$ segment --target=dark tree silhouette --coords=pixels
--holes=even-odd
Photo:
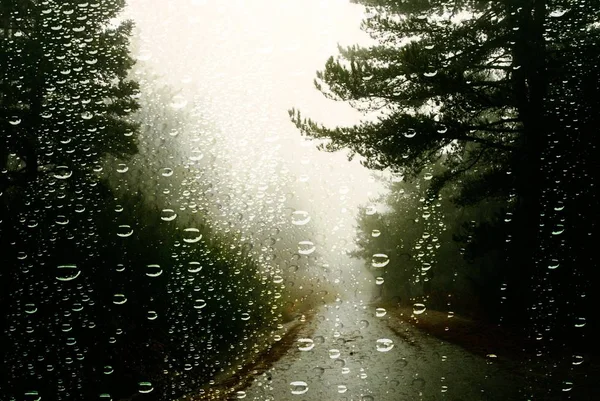
[[[428,204],[434,202],[440,190],[451,183],[455,191],[453,198],[458,205],[475,205],[484,200],[503,199],[505,212],[455,233],[456,238],[467,243],[467,257],[476,258],[494,250],[500,250],[502,292],[496,289],[496,296],[506,305],[505,314],[522,321],[540,320],[537,331],[555,327],[554,333],[570,329],[576,313],[573,302],[591,313],[590,301],[572,301],[586,296],[586,278],[594,256],[589,238],[596,232],[596,224],[586,219],[584,210],[593,210],[596,206],[593,152],[597,150],[597,136],[594,131],[598,124],[599,84],[598,76],[600,4],[590,0],[572,2],[563,0],[424,1],[356,0],[369,11],[362,27],[377,43],[371,46],[340,47],[338,55],[330,58],[315,79],[315,86],[328,98],[344,101],[372,116],[356,126],[330,128],[306,118],[297,110],[290,110],[290,118],[305,136],[320,141],[320,148],[329,151],[348,149],[370,168],[392,170],[412,179],[433,163],[442,163],[446,168],[434,176],[429,187]],[[549,274],[558,259],[562,268]],[[539,302],[552,306],[540,313]]]

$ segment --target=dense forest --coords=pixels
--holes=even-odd
[[[199,153],[185,156],[186,163],[165,167],[157,157],[170,152],[169,137],[193,126],[194,116],[167,105],[174,95],[135,60],[136,36],[134,22],[122,18],[126,0],[68,1],[0,0],[0,289],[2,360],[0,398],[10,400],[129,399],[140,394],[150,399],[177,399],[213,382],[215,376],[232,374],[274,339],[273,330],[294,317],[291,308],[308,302],[306,294],[341,302],[333,293],[313,289],[334,288],[323,276],[299,279],[295,289],[280,274],[283,267],[299,269],[295,261],[263,260],[240,231],[215,229],[222,206],[214,201],[206,159]],[[366,8],[362,29],[372,37],[373,45],[341,47],[316,74],[315,86],[326,98],[348,103],[365,116],[360,124],[330,128],[294,109],[288,113],[295,128],[325,151],[348,151],[369,169],[385,172],[387,191],[357,214],[355,257],[364,260],[379,289],[376,300],[414,309],[417,316],[426,309],[455,313],[497,325],[515,328],[535,341],[538,355],[562,348],[582,354],[595,352],[594,339],[597,332],[595,281],[598,196],[596,175],[600,100],[600,4],[595,0],[354,0]],[[306,240],[288,253],[308,264],[316,264],[325,250]],[[268,249],[283,235],[276,226]],[[310,219],[307,212],[294,211],[293,216]]]

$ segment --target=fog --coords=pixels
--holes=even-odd
[[[159,208],[194,209],[191,213],[179,213],[178,222],[181,227],[193,226],[200,213],[217,232],[237,233],[242,241],[252,244],[254,257],[268,270],[283,275],[288,289],[322,289],[345,296],[348,292],[368,301],[372,294],[374,279],[361,262],[345,255],[353,248],[355,218],[359,207],[364,205],[381,189],[368,170],[342,152],[332,154],[318,151],[314,142],[306,141],[289,120],[287,110],[294,107],[318,121],[333,125],[351,124],[359,121],[360,115],[348,105],[327,100],[313,86],[315,71],[322,68],[328,57],[336,53],[337,44],[365,43],[369,38],[359,29],[363,11],[361,7],[337,0],[323,1],[314,0],[278,1],[273,0],[220,2],[215,0],[165,2],[131,1],[126,17],[134,19],[137,31],[134,54],[138,62],[136,79],[144,83],[144,76],[151,74],[153,87],[169,86],[172,94],[170,99],[160,99],[147,91],[144,95],[157,114],[164,113],[167,119],[182,121],[175,130],[166,133],[149,126],[153,134],[142,135],[140,153],[136,158],[138,182],[147,201],[157,203]],[[169,177],[168,194],[162,192],[164,178],[158,174],[163,168],[180,169],[182,173]],[[209,197],[193,199],[197,194],[209,192]],[[196,213],[197,203],[205,205]],[[135,175],[136,167],[128,172]]]

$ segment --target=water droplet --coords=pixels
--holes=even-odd
[[[20,124],[22,120],[18,117],[17,116],[13,116],[8,120],[9,124],[15,126]]]
[[[196,273],[202,270],[202,265],[201,267],[200,262],[194,261],[190,261],[192,262],[188,262],[188,269],[187,269],[189,273]]]
[[[337,386],[337,392],[341,394],[348,392],[346,391],[348,390],[346,385],[341,384]]]
[[[85,120],[89,120],[93,118],[93,113],[92,113],[88,111],[85,111],[81,113],[81,118]]]
[[[308,212],[307,211],[297,210],[292,213],[292,224],[300,226],[307,224],[311,219]]]
[[[376,277],[375,281],[376,285],[383,285],[384,283],[384,278],[382,277]]]
[[[248,312],[243,312],[241,315],[240,319],[243,321],[247,321],[250,320],[251,316]]]
[[[303,351],[309,351],[313,349],[315,345],[313,340],[308,338],[300,338],[302,339],[298,339],[298,350]]]
[[[379,237],[381,234],[380,230],[372,230],[371,236],[375,238]]]
[[[548,269],[552,269],[551,270],[558,268],[559,266],[560,265],[558,260],[556,259],[552,259],[549,265],[548,264]]]
[[[244,391],[237,391],[236,394],[236,398],[241,399],[246,398],[246,392]]]
[[[81,272],[79,268],[75,265],[59,265],[57,268],[57,272],[56,279],[64,282],[73,280],[80,276]]]
[[[576,322],[574,326],[577,328],[581,328],[585,326],[586,324],[586,318],[584,317],[578,317],[577,319],[576,317]]]
[[[113,297],[113,304],[120,305],[125,304],[127,301],[127,299],[125,295],[123,294],[114,294]]]
[[[138,389],[139,393],[144,394],[146,394],[151,392],[154,390],[152,384],[149,382],[139,382],[138,385]]]
[[[405,137],[411,139],[409,138],[413,138],[416,134],[416,131],[413,129],[408,129],[404,134]]]
[[[562,391],[564,392],[568,392],[572,390],[573,388],[573,382],[567,381],[563,381],[562,386]]]
[[[433,77],[437,75],[438,71],[434,71],[430,72],[426,72],[422,74],[426,77]]]
[[[151,277],[157,277],[161,275],[162,275],[163,271],[160,266],[161,265],[155,264],[149,264],[151,265],[147,265],[146,274],[146,276]]]
[[[147,319],[153,321],[151,320],[156,320],[158,317],[158,315],[156,311],[148,311],[147,314]]]
[[[335,359],[339,358],[341,354],[339,350],[337,349],[331,349],[328,351],[330,359]]]
[[[384,267],[388,265],[390,261],[388,256],[386,254],[380,253],[378,254],[374,254],[372,258],[372,267],[376,268],[380,268]]]
[[[370,205],[366,207],[365,212],[366,215],[373,215],[377,213],[377,209],[376,206],[372,205]]]
[[[123,238],[131,236],[133,234],[133,230],[130,225],[119,225],[118,227],[117,234],[118,236]]]
[[[55,168],[53,175],[54,178],[59,179],[67,179],[71,177],[73,173],[72,172],[70,168],[66,166],[59,166]]]
[[[166,221],[172,221],[177,217],[177,213],[172,209],[163,209],[161,212],[161,217],[160,215],[161,220]]]
[[[202,238],[202,234],[201,234],[199,229],[195,228],[187,228],[183,230],[184,232],[184,236],[183,241],[187,243],[194,243],[198,242]]]
[[[105,365],[103,368],[103,374],[108,375],[112,374],[114,372],[114,368],[110,365]]]
[[[378,339],[376,342],[376,347],[377,351],[382,352],[387,352],[391,350],[394,346],[393,342],[391,339],[383,338],[382,339]]]
[[[188,102],[183,95],[175,95],[172,100],[171,105],[172,109],[181,109],[185,107],[188,103]]]
[[[196,299],[193,307],[196,309],[203,309],[207,304],[205,300],[203,299]]]
[[[370,395],[365,395],[367,396],[362,396],[361,401],[374,401],[374,397]]]
[[[26,314],[34,314],[38,310],[35,304],[31,303],[28,303],[24,305],[24,310]]]
[[[117,172],[122,174],[127,172],[129,169],[129,168],[126,164],[122,163],[119,163],[116,170]]]
[[[161,172],[161,175],[165,177],[169,177],[173,175],[173,170],[170,168],[163,168]]]
[[[313,253],[315,251],[316,247],[313,242],[309,241],[300,241],[298,244],[298,253],[302,255],[309,255]]]
[[[306,382],[302,381],[294,381],[290,383],[291,391],[292,394],[297,395],[305,394],[308,390],[308,385]]]
[[[433,174],[431,173],[425,173],[423,178],[425,179],[423,180],[431,180],[433,178]]]
[[[413,312],[416,316],[417,315],[424,313],[426,309],[426,307],[424,304],[420,303],[415,303],[413,306]]]
[[[386,315],[387,311],[383,308],[376,308],[375,311],[375,316],[378,317],[382,317]]]

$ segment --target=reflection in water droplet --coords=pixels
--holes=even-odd
[[[165,177],[169,177],[173,175],[173,170],[170,168],[163,168],[161,172],[161,175]]]
[[[151,320],[156,320],[158,317],[158,315],[156,311],[148,311],[147,314],[147,319],[153,321]]]
[[[236,398],[238,399],[242,399],[246,398],[246,392],[244,391],[237,391],[236,394]]]
[[[133,234],[133,230],[130,225],[119,225],[118,227],[117,234],[118,236],[123,238],[131,236]]]
[[[197,309],[203,309],[207,304],[205,300],[203,299],[196,299],[194,303],[194,308]]]
[[[127,299],[124,294],[114,294],[113,297],[113,303],[117,305],[121,305],[126,303],[127,301]]]
[[[386,254],[380,253],[378,254],[374,254],[372,258],[372,267],[376,268],[380,268],[384,267],[389,264],[390,261],[388,256]]]
[[[340,352],[338,349],[330,349],[328,353],[329,353],[329,357],[332,359],[336,359],[339,358],[341,353]]]
[[[377,284],[375,285],[380,285],[384,284],[384,278],[382,277],[376,277],[375,283]]]
[[[71,177],[73,173],[69,167],[65,166],[59,166],[55,168],[53,175],[54,178],[59,179],[67,179]]]
[[[387,312],[386,311],[384,308],[376,308],[375,312],[375,316],[377,317],[381,317],[385,316]]]
[[[57,268],[57,272],[56,279],[64,282],[73,280],[77,278],[81,273],[80,269],[75,265],[59,265]]]
[[[177,217],[177,213],[172,209],[163,209],[161,212],[161,220],[166,221],[172,221]]]
[[[149,382],[139,382],[138,385],[138,389],[139,393],[144,394],[146,394],[151,392],[154,390],[152,384]]]
[[[192,262],[188,262],[188,269],[187,269],[189,273],[196,273],[200,271],[201,271],[202,267],[200,264],[200,262],[194,261],[190,261]]]
[[[341,394],[342,394],[346,392],[347,392],[347,386],[345,385],[338,385],[337,388],[337,392]]]
[[[551,270],[558,268],[559,266],[560,265],[558,260],[556,259],[552,259],[549,265],[548,264],[548,269],[552,269]]]
[[[251,317],[249,313],[248,312],[244,312],[241,314],[241,318],[239,318],[243,321],[247,321],[250,320]]]
[[[313,349],[315,345],[313,340],[308,338],[300,338],[302,339],[298,339],[298,350],[303,351],[309,351]]]
[[[311,219],[310,215],[307,211],[297,210],[299,211],[294,211],[292,214],[292,224],[300,226],[307,224]]]
[[[417,315],[424,313],[426,309],[426,307],[424,304],[420,303],[415,303],[413,306],[413,312],[416,316]]]
[[[126,173],[129,169],[129,168],[126,164],[122,163],[119,163],[116,170],[119,173]]]
[[[391,339],[381,338],[383,339],[378,339],[376,342],[376,347],[377,351],[382,352],[387,352],[391,350],[394,346],[393,342]]]
[[[372,237],[376,238],[380,236],[381,234],[380,230],[377,230],[376,229],[372,230],[372,234],[371,232]]]
[[[302,255],[309,255],[313,253],[315,251],[316,247],[313,242],[309,241],[300,241],[298,244],[298,253]]]
[[[194,243],[199,242],[202,237],[202,233],[201,235],[199,229],[195,228],[187,228],[185,229],[184,230],[184,236],[183,241],[187,243]]]
[[[290,383],[291,389],[291,393],[295,395],[299,395],[304,394],[309,390],[308,385],[306,382],[302,381],[294,381]]]
[[[161,265],[155,264],[149,264],[151,265],[147,265],[146,275],[149,277],[156,277],[160,276],[163,272],[163,271],[160,266]]]
[[[24,310],[26,314],[34,314],[38,310],[35,304],[31,303],[27,303],[24,307]]]

